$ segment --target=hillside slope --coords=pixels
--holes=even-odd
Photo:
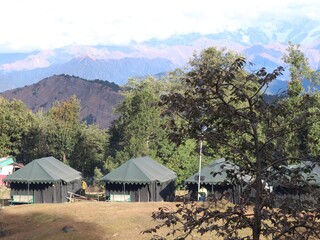
[[[55,101],[63,101],[68,99],[74,95],[81,101],[81,109],[80,114],[81,120],[86,120],[89,124],[93,123],[99,125],[100,128],[106,128],[110,126],[110,124],[117,116],[113,114],[113,110],[116,106],[123,98],[117,91],[117,85],[106,82],[105,83],[85,80],[77,77],[66,75],[57,75],[47,78],[46,78],[35,84],[21,88],[6,91],[0,94],[7,99],[17,99],[21,100],[31,109],[35,112],[42,108],[45,112],[50,108]]]

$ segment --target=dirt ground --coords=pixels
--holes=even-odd
[[[35,204],[27,205],[5,206],[0,209],[0,218],[2,239],[15,240],[41,240],[45,239],[50,240],[60,240],[62,239],[69,240],[73,239],[78,240],[127,239],[150,239],[152,235],[146,234],[141,234],[141,231],[156,225],[151,218],[151,213],[159,208],[163,206],[174,207],[175,203],[167,203],[163,202],[153,203],[128,203],[106,202],[72,202],[74,203],[52,204]]]
[[[141,232],[149,228],[153,227],[158,224],[151,218],[152,212],[156,211],[161,207],[175,208],[176,203],[172,202],[105,202],[101,193],[90,192],[86,195],[94,199],[100,199],[100,201],[88,201],[78,200],[74,202],[54,204],[45,204],[5,205],[0,203],[0,234],[0,239],[14,240],[95,240],[116,239],[123,240],[151,239],[152,234],[142,234]],[[0,194],[4,201],[10,197],[10,192],[6,189],[0,189]],[[206,240],[218,238],[211,233],[204,236],[189,239],[202,239]],[[158,233],[162,236],[166,236],[167,229],[161,229]]]

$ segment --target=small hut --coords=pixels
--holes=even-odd
[[[110,201],[126,201],[137,202],[160,201],[164,201],[172,199],[174,197],[176,173],[170,170],[152,159],[148,156],[132,159],[131,159],[122,165],[103,177],[100,181],[104,181],[106,185],[106,198]]]
[[[10,184],[12,202],[31,203],[60,203],[67,202],[68,192],[76,193],[81,187],[81,182],[82,178],[81,173],[53,157],[46,157],[34,160],[19,170],[4,178],[4,182]]]
[[[230,162],[225,160],[225,158],[220,158],[222,159],[215,160],[210,164],[208,166],[201,169],[200,183],[201,187],[207,188],[208,195],[212,195],[218,198],[223,194],[228,195],[228,200],[234,203],[238,202],[240,197],[242,185],[238,184],[234,184],[234,179],[231,179],[230,175],[235,174],[238,172],[239,167],[234,164]],[[199,171],[193,175],[188,178],[184,182],[188,189],[189,195],[190,200],[197,200],[198,198]]]

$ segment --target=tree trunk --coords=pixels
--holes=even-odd
[[[65,163],[67,163],[66,155],[63,151],[63,163],[67,164]]]
[[[255,150],[256,162],[256,177],[255,188],[256,192],[254,210],[253,229],[252,227],[253,235],[253,240],[259,240],[260,238],[262,220],[261,217],[261,212],[263,200],[262,196],[263,192],[262,177],[262,161],[259,143],[259,135],[257,129],[257,124],[255,120],[256,119],[251,119],[251,124],[254,137]],[[253,109],[251,113],[254,113]]]
[[[258,177],[259,174],[257,174],[256,185],[257,183],[256,192],[255,202],[254,211],[253,227],[252,230],[253,240],[258,240],[260,239],[261,227],[261,222],[262,224],[261,217],[261,208],[262,200],[261,196],[262,192],[261,190],[262,185],[261,180],[261,176]]]

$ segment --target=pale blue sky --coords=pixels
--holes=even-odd
[[[174,34],[184,34],[192,32],[209,33],[214,33],[225,30],[235,30],[241,28],[245,28],[256,25],[272,27],[272,21],[296,19],[304,17],[320,20],[320,0],[221,0],[217,1],[211,0],[163,0],[159,1],[147,0],[115,0],[111,1],[103,0],[9,0],[0,2],[0,52],[20,52],[34,50],[56,48],[72,44],[91,45],[125,45],[132,41],[139,42],[153,38],[164,39]]]

